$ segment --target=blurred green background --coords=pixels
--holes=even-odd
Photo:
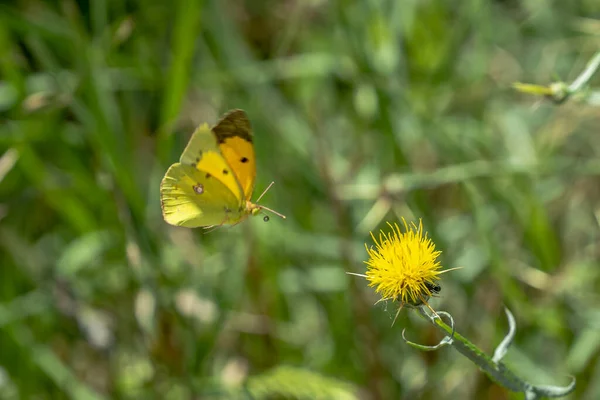
[[[600,46],[600,3],[596,1],[307,0],[178,0],[171,2],[155,0],[2,0],[0,12],[0,399],[202,399],[206,398],[522,399],[498,386],[451,348],[424,353],[405,345],[400,332],[423,344],[437,344],[442,335],[414,313],[405,310],[391,327],[397,304],[382,304],[364,280],[344,272],[364,273],[369,233],[404,218],[422,222],[438,246],[444,268],[465,267],[443,276],[441,297],[431,300],[432,307],[452,313],[459,332],[490,353],[508,329],[502,306],[507,305],[517,318],[517,337],[504,361],[519,375],[536,384],[566,385],[573,374],[578,388],[568,399],[600,399],[600,285],[599,246],[600,106],[579,100],[559,105],[511,90],[514,80],[542,84],[575,78]],[[287,215],[287,220],[252,218],[239,225],[210,232],[170,227],[161,218],[158,186],[167,167],[177,160],[197,123],[213,123],[230,108],[243,108],[253,123],[258,161],[257,193],[272,181],[277,182],[261,203]]]

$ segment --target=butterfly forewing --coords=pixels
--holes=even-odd
[[[243,192],[231,167],[225,160],[221,153],[214,136],[206,123],[199,126],[193,134],[180,159],[180,163],[187,166],[191,166],[202,172],[207,179],[218,179],[237,199],[241,205],[244,201]]]
[[[211,129],[215,136],[221,153],[233,171],[241,188],[246,200],[251,200],[252,194],[254,189],[256,173],[256,164],[252,128],[246,114],[243,110],[236,109],[229,112]]]

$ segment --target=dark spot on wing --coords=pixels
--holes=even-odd
[[[242,157],[240,161],[243,163],[244,163],[248,162],[248,158],[244,157]]]
[[[204,193],[204,186],[202,184],[198,183],[198,184],[193,186],[193,189],[195,193],[199,195],[203,193]]]
[[[223,172],[224,175],[226,175],[230,172],[228,170],[224,169]]]
[[[212,175],[210,173],[206,173],[205,177],[208,178],[210,178]]]

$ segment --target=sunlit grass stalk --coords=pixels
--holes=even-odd
[[[582,94],[583,99],[592,105],[596,105],[596,98],[600,96],[599,92],[590,91],[585,93],[586,86],[590,80],[600,67],[600,51],[597,51],[588,62],[585,69],[579,75],[571,84],[561,81],[554,82],[546,86],[516,82],[513,84],[513,88],[518,91],[525,93],[544,96],[549,99],[558,104],[562,104],[570,98],[577,94]]]

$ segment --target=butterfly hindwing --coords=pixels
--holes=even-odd
[[[188,164],[176,163],[169,168],[160,185],[161,203],[164,220],[173,225],[192,228],[202,226],[218,225],[237,221],[244,217],[242,204],[232,191],[220,180],[208,175],[208,173]]]
[[[229,112],[211,129],[215,136],[221,153],[233,171],[241,188],[246,200],[250,200],[254,189],[256,173],[256,164],[252,128],[246,114],[243,110],[236,109]]]
[[[201,124],[193,134],[180,159],[180,163],[187,166],[191,166],[218,180],[238,199],[240,203],[244,200],[243,192],[232,168],[224,158],[217,144],[217,141],[207,124]]]

